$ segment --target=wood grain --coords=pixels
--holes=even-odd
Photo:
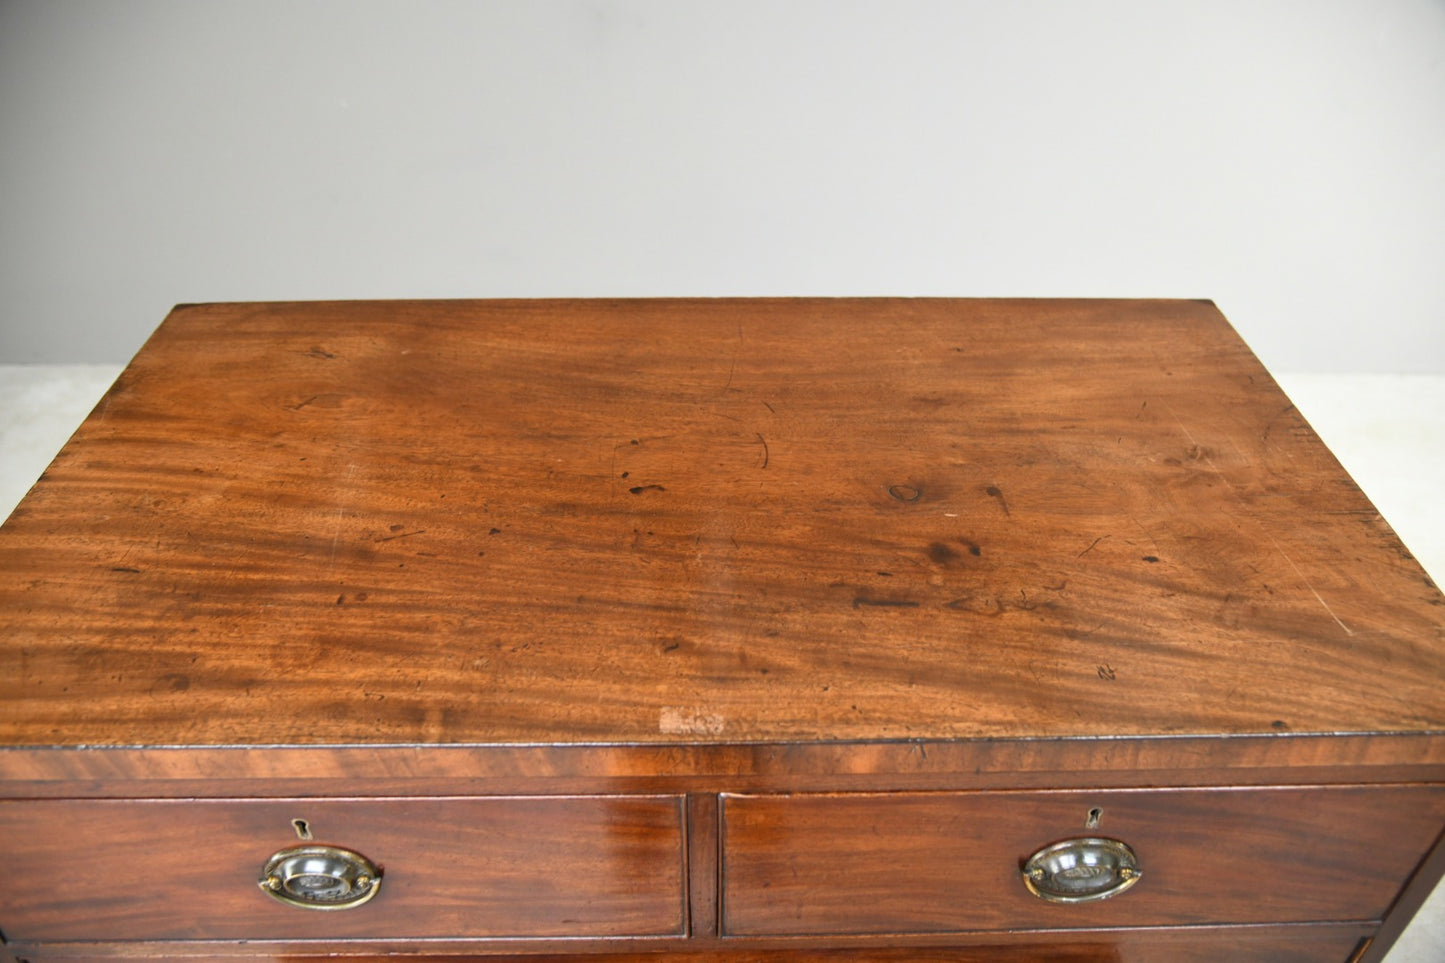
[[[1380,787],[1015,793],[723,797],[723,931],[729,935],[876,934],[1052,928],[1368,920],[1380,919],[1445,820],[1445,790],[1440,787]],[[1144,878],[1129,891],[1107,900],[1075,905],[1048,904],[1027,893],[1019,869],[1034,851],[1058,840],[1090,835],[1121,839],[1137,852]],[[1095,808],[1103,814],[1098,829],[1085,830],[1086,815]]]
[[[685,899],[682,801],[675,797],[564,797],[519,799],[433,799],[0,802],[0,834],[7,862],[0,889],[7,939],[48,941],[500,938],[682,936]],[[351,910],[325,912],[280,905],[256,886],[262,866],[274,852],[300,845],[291,820],[305,818],[317,842],[354,849],[381,866],[385,876],[375,899]]]
[[[360,773],[375,795],[548,794],[626,792],[820,791],[1302,784],[1445,781],[1445,735],[1380,733],[1368,735],[1278,734],[1258,736],[847,742],[638,745],[579,744],[460,746],[153,747],[13,748],[0,750],[0,797],[184,797],[356,795]]]
[[[0,533],[0,744],[20,746],[747,742],[1329,732],[1441,732],[1442,597],[1213,306],[1197,302],[898,300],[349,303],[181,306],[166,320]]]
[[[720,811],[719,797],[715,794],[698,794],[687,797],[687,827],[689,936],[698,939],[716,938],[718,934],[718,896],[720,885],[719,855]]]
[[[1381,927],[1376,956],[1445,864],[1423,858],[1445,822],[1445,599],[1209,302],[794,299],[186,304],[173,311],[2,528],[0,550],[0,931],[26,959],[536,954],[655,953],[685,961],[871,959],[1138,961],[1341,961]],[[1079,810],[1095,805],[1140,850],[1148,878],[1120,900],[1058,911],[1024,895],[1016,866],[1037,845],[1075,833]],[[299,815],[387,866],[382,895],[354,912],[321,914],[276,905],[253,879]],[[960,866],[977,872],[984,896],[959,906]]]
[[[1419,911],[1431,894],[1440,879],[1445,878],[1445,832],[1442,833],[1411,878],[1401,890],[1385,921],[1374,936],[1368,950],[1349,963],[1385,963],[1388,952],[1403,935],[1409,922]]]
[[[1081,933],[1021,932],[1006,944],[996,936],[959,937],[953,947],[900,939],[842,947],[802,946],[794,939],[786,946],[746,946],[735,940],[689,948],[653,944],[610,952],[587,943],[572,942],[573,953],[561,956],[562,950],[514,955],[507,948],[481,958],[474,953],[483,947],[441,942],[429,945],[440,952],[427,958],[437,963],[456,963],[483,958],[499,963],[558,963],[585,959],[594,963],[916,963],[1040,963],[1216,963],[1223,956],[1236,963],[1345,963],[1364,937],[1366,928],[1353,924],[1208,927],[1135,931],[1101,931]],[[355,942],[315,944],[231,944],[157,943],[99,947],[93,944],[19,945],[33,963],[49,960],[71,961],[158,958],[184,963],[221,959],[306,961],[343,958],[360,963],[389,959],[382,948]]]

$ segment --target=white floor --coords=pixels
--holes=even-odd
[[[1407,376],[1298,374],[1277,376],[1282,386],[1437,583],[1445,584],[1445,376]],[[118,374],[119,366],[68,365],[0,366],[0,518],[6,517]],[[1441,886],[1388,958],[1388,963],[1440,963],[1445,960],[1445,886]]]

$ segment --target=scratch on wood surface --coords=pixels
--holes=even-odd
[[[1336,614],[1289,555],[1285,552],[1273,535],[1268,535],[1271,541],[1282,556],[1290,565],[1301,580],[1325,610],[1347,635],[1354,636],[1353,632]]]
[[[727,380],[724,386],[724,390],[730,389],[732,385],[744,338],[742,328],[742,324],[739,320],[737,327],[737,346],[735,347]]]
[[[1190,431],[1186,423],[1181,419],[1170,405],[1164,403],[1165,408],[1178,425],[1191,446],[1190,457],[1200,461],[1233,492],[1237,491],[1236,487],[1226,474],[1215,464],[1208,448],[1200,444]],[[1232,439],[1228,439],[1231,445],[1238,449]]]
[[[1194,437],[1185,423],[1177,414],[1171,405],[1165,402],[1164,406],[1172,418],[1177,423],[1189,442],[1194,448],[1202,451],[1202,448]]]
[[[1153,546],[1153,554],[1156,558],[1162,554],[1159,547],[1159,543],[1150,530],[1143,525],[1135,516],[1130,515],[1129,520],[1149,539]]]
[[[346,485],[336,511],[333,539],[330,548],[328,559],[328,564],[334,567],[335,557],[341,534],[346,503],[346,496],[351,490],[350,483],[357,467],[355,463],[349,463],[346,477]]]

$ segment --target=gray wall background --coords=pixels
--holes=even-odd
[[[1439,0],[886,2],[621,0],[614,2],[344,2],[0,0],[0,362],[124,362],[176,301],[491,296],[871,294],[1214,297],[1269,366],[1288,371],[1445,371],[1445,4]]]

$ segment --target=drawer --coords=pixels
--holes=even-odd
[[[408,957],[416,963],[530,963],[1042,963],[1221,963],[1346,963],[1364,940],[1363,927],[1340,925],[1125,931],[1088,934],[1054,933],[1031,934],[1023,940],[991,941],[968,946],[914,946],[746,949],[731,946],[673,952],[616,952],[532,955]],[[165,954],[165,963],[256,963],[279,958],[289,963],[337,963],[338,956],[300,956],[290,953],[242,956],[229,946],[224,955],[192,956]],[[25,958],[35,963],[113,963],[126,957],[87,954],[67,946],[66,955],[50,956],[24,948]],[[382,963],[396,956],[346,955],[343,963]]]
[[[682,934],[685,919],[683,806],[679,796],[585,797],[378,799],[0,801],[0,851],[7,863],[0,879],[0,929],[13,941],[306,939],[662,936]],[[353,850],[378,865],[382,881],[366,904],[330,911],[287,905],[271,897],[257,884],[269,857],[278,851],[322,843]]]
[[[728,795],[721,802],[722,931],[731,936],[935,933],[1000,930],[1319,922],[1379,919],[1445,824],[1445,787],[1418,786],[803,795]],[[1116,895],[1085,902],[1050,902],[1029,893],[1021,871],[1032,854],[1054,843],[1091,836],[1127,843],[1137,861],[1138,880]]]

